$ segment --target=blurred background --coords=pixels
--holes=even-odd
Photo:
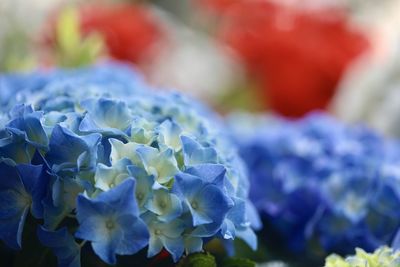
[[[152,0],[118,0],[87,1],[71,0],[0,0],[0,72],[5,73],[20,71],[25,72],[39,69],[45,71],[56,67],[75,68],[103,61],[116,60],[125,62],[141,72],[147,81],[161,90],[178,90],[206,102],[222,115],[238,111],[271,113],[291,119],[301,118],[312,111],[323,110],[345,122],[366,124],[386,136],[400,138],[400,0]],[[256,252],[251,257],[263,261],[265,254]],[[250,253],[242,247],[243,254]]]
[[[87,65],[100,60],[114,59],[128,62],[141,71],[148,81],[160,88],[172,88],[186,92],[209,103],[222,113],[238,109],[254,111],[266,110],[292,118],[300,117],[313,110],[327,110],[345,120],[352,121],[363,120],[387,134],[397,134],[392,122],[397,119],[386,115],[397,108],[396,88],[400,38],[398,31],[400,24],[400,1],[394,0],[375,1],[369,0],[208,0],[99,1],[33,0],[28,2],[21,0],[1,0],[0,5],[0,68],[2,72],[48,69],[58,66],[69,68]]]
[[[368,0],[208,0],[98,1],[34,0],[27,3],[22,0],[1,0],[0,5],[0,67],[3,72],[19,70],[25,71],[37,68],[48,69],[55,66],[76,67],[111,58],[128,62],[138,68],[151,83],[161,88],[172,88],[187,92],[208,102],[222,113],[235,109],[271,111],[289,117],[299,117],[315,109],[326,109],[348,121],[363,120],[389,134],[397,132],[388,125],[394,119],[381,114],[396,108],[397,101],[391,96],[396,94],[396,64],[399,51],[400,1],[394,0],[375,1]]]

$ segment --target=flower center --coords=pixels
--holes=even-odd
[[[114,221],[110,219],[111,220],[107,220],[106,224],[106,228],[109,230],[112,230],[115,226],[115,225]]]
[[[137,194],[137,199],[139,200],[143,200],[144,196],[144,194],[140,192]]]
[[[191,203],[191,207],[196,210],[198,207],[198,203],[196,201],[192,201]]]
[[[166,203],[163,201],[161,202],[159,203],[161,204],[159,204],[162,209],[164,209],[166,207]]]
[[[159,229],[157,229],[153,232],[155,232],[155,235],[161,235],[162,233],[163,232]]]
[[[113,182],[109,184],[110,189],[111,188],[115,187],[115,182],[114,184]]]

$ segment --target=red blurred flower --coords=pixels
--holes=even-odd
[[[101,5],[83,6],[80,10],[80,16],[82,32],[86,34],[94,32],[100,33],[105,40],[108,51],[112,57],[121,60],[125,60],[137,63],[141,61],[145,57],[152,53],[156,45],[163,37],[163,29],[159,23],[152,14],[148,7],[144,5],[138,5],[121,4],[117,5]]]
[[[249,74],[261,84],[261,94],[268,102],[269,107],[285,116],[300,116],[311,110],[325,108],[334,94],[339,81],[349,63],[369,47],[369,43],[365,36],[358,32],[351,29],[347,20],[345,12],[337,9],[313,10],[300,9],[284,5],[280,5],[265,1],[258,1],[200,0],[215,12],[222,12],[222,22],[221,35],[223,40],[236,51],[245,64]]]

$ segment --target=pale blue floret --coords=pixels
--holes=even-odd
[[[185,228],[184,222],[178,219],[172,221],[168,223],[158,221],[156,217],[152,214],[148,213],[143,215],[143,218],[148,226],[150,234],[149,246],[148,251],[148,257],[151,257],[157,254],[161,251],[163,247],[171,254],[175,262],[179,260],[184,251],[184,244],[182,234]]]
[[[182,130],[178,124],[170,120],[166,120],[160,124],[156,130],[158,134],[158,143],[162,145],[161,149],[171,148],[175,151],[179,151],[182,147],[180,137]]]
[[[192,174],[186,173],[181,173],[176,176],[176,181],[180,191],[183,196],[185,205],[190,211],[192,218],[192,225],[197,228],[192,233],[193,236],[206,237],[213,236],[220,228],[225,217],[234,204],[232,200],[225,194],[219,185],[221,185],[225,169],[222,173],[213,171],[205,172],[199,171],[194,169],[193,167]],[[217,164],[215,170],[220,166]]]
[[[134,142],[130,142],[124,143],[117,139],[111,138],[110,137],[109,142],[111,144],[110,161],[111,163],[115,163],[122,159],[128,159],[137,166],[142,166],[142,161],[139,155],[136,151],[140,146],[140,144]]]
[[[134,73],[127,67],[116,65],[106,65],[76,70],[52,70],[46,73],[0,77],[0,89],[19,91],[15,96],[7,93],[3,94],[9,103],[1,107],[7,114],[0,113],[0,169],[4,168],[0,175],[0,237],[9,247],[20,248],[23,226],[29,210],[42,226],[38,231],[39,239],[56,254],[60,266],[78,267],[80,248],[74,240],[90,241],[93,250],[105,263],[116,264],[116,255],[132,255],[148,245],[148,256],[154,256],[164,248],[170,253],[176,263],[184,253],[200,252],[204,244],[213,238],[231,241],[236,237],[241,237],[254,248],[254,234],[249,223],[258,220],[247,201],[249,186],[246,173],[233,145],[224,133],[217,116],[205,107],[193,100],[176,93],[158,91],[154,92]],[[73,223],[77,218],[77,231]],[[6,177],[16,177],[11,182]]]
[[[103,191],[107,191],[119,184],[127,178],[129,177],[128,169],[127,167],[132,164],[130,160],[124,158],[114,163],[111,167],[109,167],[100,163],[97,166],[94,179],[95,179],[95,187]]]
[[[190,166],[203,163],[217,163],[217,153],[215,149],[211,147],[204,147],[200,144],[191,138],[186,136],[181,136],[181,140],[183,148],[184,161],[185,165]]]
[[[258,210],[271,227],[265,231],[267,236],[270,230],[278,233],[284,247],[280,248],[296,253],[305,253],[309,248],[309,244],[317,245],[321,251],[345,254],[351,252],[351,248],[358,247],[368,250],[373,250],[380,246],[391,242],[400,225],[400,191],[399,182],[400,147],[398,141],[385,139],[364,126],[358,125],[351,126],[343,124],[326,114],[316,113],[296,121],[276,117],[236,116],[232,117],[232,129],[240,148],[240,152],[248,167],[252,184],[250,196]],[[225,233],[231,233],[230,225],[226,225]],[[252,238],[250,233],[242,239]]]
[[[167,149],[161,152],[157,149],[152,147],[148,147],[142,146],[144,147],[140,147],[136,150],[142,160],[143,165],[147,172],[155,177],[156,182],[161,185],[169,182],[173,177],[179,170],[177,164],[176,158],[175,158],[173,150]]]
[[[10,164],[27,163],[31,161],[33,154],[33,150],[26,142],[25,138],[15,135],[5,131],[3,132],[4,136],[1,140],[0,147],[0,158],[10,162]]]
[[[129,139],[132,141],[137,143],[150,145],[157,138],[155,128],[157,127],[158,123],[153,121],[148,120],[143,117],[138,116],[134,118],[133,117],[131,128],[131,135]]]
[[[45,189],[47,185],[47,179],[42,179],[42,166],[23,165],[11,166],[3,162],[0,162],[0,204],[2,208],[0,211],[0,238],[9,246],[15,249],[21,249],[21,239],[26,217],[30,209],[32,210],[32,214],[37,218],[42,218],[43,214],[43,210],[42,201],[46,193]]]
[[[137,167],[133,165],[129,165],[131,166],[128,166],[128,171],[131,177],[134,177],[136,181],[136,187],[135,194],[141,214],[142,213],[148,210],[144,207],[152,197],[152,187],[154,183],[154,176],[150,175],[148,175],[146,171],[142,168]]]
[[[79,136],[67,129],[56,124],[52,133],[49,146],[49,151],[46,156],[46,158],[56,172],[62,170],[69,170],[73,171],[86,170],[94,168],[96,163],[98,143],[100,142],[101,134],[95,133],[83,136]]]
[[[52,230],[56,229],[62,220],[76,208],[76,199],[78,195],[84,191],[84,187],[81,181],[76,179],[57,177],[52,177],[51,186],[51,193],[43,200],[44,210],[44,226],[48,229]]]
[[[83,132],[87,132],[91,133],[95,132],[102,133],[106,135],[120,135],[125,136],[128,134],[132,119],[130,112],[125,102],[120,101],[116,101],[108,99],[101,98],[99,99],[92,99],[85,101],[81,105],[87,111],[78,129]]]
[[[11,112],[15,114],[14,115],[11,121],[7,123],[6,128],[8,130],[12,133],[21,137],[26,140],[27,143],[37,148],[46,149],[49,143],[48,138],[41,124],[42,112],[34,112],[30,107],[21,106],[18,106]],[[16,109],[22,110],[17,112]]]
[[[164,222],[168,222],[176,218],[182,214],[182,206],[181,201],[175,194],[169,193],[167,189],[161,188],[154,191],[153,194],[153,199],[145,206],[148,210],[158,215],[158,219]]]
[[[132,179],[127,179],[119,185],[114,188],[100,194],[95,199],[89,199],[83,195],[79,195],[77,201],[77,219],[80,224],[79,228],[75,234],[76,237],[91,241],[92,247],[94,251],[101,259],[110,264],[116,264],[116,254],[121,255],[133,255],[148,244],[149,234],[146,226],[139,217],[139,212],[134,195],[135,189],[135,181]]]

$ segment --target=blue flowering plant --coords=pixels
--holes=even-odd
[[[229,248],[236,237],[241,238],[253,248],[258,244],[252,228],[259,226],[258,218],[247,198],[249,185],[244,167],[232,145],[223,133],[220,122],[214,114],[197,102],[175,93],[152,92],[140,78],[125,67],[114,65],[106,65],[71,71],[54,71],[44,74],[36,74],[4,76],[0,79],[2,90],[18,92],[8,96],[7,102],[15,103],[14,107],[2,113],[0,133],[0,237],[7,246],[17,250],[23,248],[25,221],[34,225],[37,237],[42,245],[49,248],[56,256],[59,266],[81,266],[81,254],[92,251],[106,264],[116,264],[118,255],[134,255],[144,253],[151,258],[165,249],[176,263],[183,255],[203,251],[203,245],[211,239],[220,239]]]
[[[310,260],[314,258],[320,260],[313,265],[323,265],[321,261],[326,254],[332,252],[344,255],[353,252],[357,246],[369,252],[383,245],[390,245],[400,225],[400,148],[397,141],[387,140],[365,127],[344,125],[328,115],[317,113],[295,121],[272,116],[253,116],[244,114],[232,116],[231,123],[233,132],[240,147],[240,153],[249,168],[251,185],[250,196],[264,222],[264,241],[277,253],[284,257],[291,254],[304,259],[310,254]]]

